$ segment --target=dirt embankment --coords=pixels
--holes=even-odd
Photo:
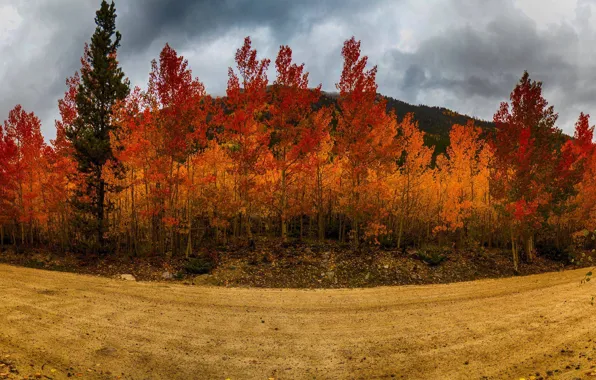
[[[579,286],[586,269],[521,277],[440,285],[325,290],[251,289],[183,286],[179,284],[130,282],[66,273],[44,271],[0,265],[0,377],[19,378],[26,376],[59,379],[71,377],[109,379],[120,377],[124,379],[279,379],[402,378],[413,379],[548,378],[589,378],[596,358],[596,307],[589,302],[596,290],[591,283]]]

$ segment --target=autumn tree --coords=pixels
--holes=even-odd
[[[179,211],[180,186],[184,184],[194,188],[194,174],[190,159],[196,159],[207,145],[207,117],[210,105],[203,85],[197,78],[193,78],[187,61],[166,43],[158,60],[152,62],[147,99],[152,114],[149,138],[156,154],[149,170],[156,175],[165,175],[164,181],[156,182],[155,191],[157,196],[155,225],[159,227],[160,245],[163,253],[163,223],[168,222],[170,229],[170,239],[174,252],[177,248],[174,225],[179,225],[183,217]],[[192,198],[194,191],[188,191],[185,205],[187,212],[187,254],[192,250]],[[186,173],[181,173],[181,169],[186,169]]]
[[[72,128],[77,117],[76,96],[80,82],[80,77],[77,71],[73,76],[66,80],[67,89],[63,98],[58,101],[58,107],[61,119],[55,121],[56,133],[56,138],[51,141],[51,149],[46,150],[46,158],[48,162],[49,171],[47,184],[48,192],[48,210],[51,215],[48,227],[49,229],[51,224],[56,226],[55,234],[59,239],[62,250],[66,249],[70,240],[69,235],[72,218],[72,211],[70,201],[74,188],[82,185],[77,175],[77,166],[73,156],[73,148],[66,134],[68,128]]]
[[[273,156],[275,163],[275,169],[279,171],[279,181],[275,184],[277,204],[281,222],[281,235],[283,240],[287,240],[288,200],[288,187],[293,185],[296,178],[296,173],[305,163],[305,158],[316,149],[322,136],[319,130],[320,125],[315,124],[312,119],[313,105],[319,100],[321,84],[313,90],[309,89],[308,80],[308,73],[304,71],[304,64],[298,65],[292,62],[292,50],[287,46],[281,46],[276,61],[277,77],[271,90],[270,111],[271,117],[268,123],[270,127]]]
[[[103,0],[95,18],[96,29],[92,37],[90,46],[86,46],[82,60],[81,79],[76,96],[77,116],[72,126],[67,129],[67,138],[72,144],[79,171],[85,179],[85,187],[79,190],[75,204],[83,215],[90,214],[93,218],[93,224],[88,218],[83,217],[88,226],[94,227],[96,237],[95,244],[101,251],[105,251],[104,236],[106,230],[105,219],[106,193],[115,190],[108,185],[104,177],[104,166],[109,162],[114,162],[113,148],[110,139],[110,133],[115,127],[112,107],[127,96],[129,92],[129,85],[115,55],[120,44],[121,36],[115,26],[116,12],[114,1],[110,5]]]
[[[397,155],[396,148],[397,122],[394,114],[386,114],[386,101],[377,98],[377,88],[376,79],[377,67],[366,70],[368,56],[361,56],[360,42],[352,38],[344,42],[342,53],[344,61],[340,82],[336,84],[339,94],[336,113],[337,121],[335,147],[337,153],[343,161],[347,203],[347,214],[350,220],[354,243],[358,244],[360,237],[360,227],[365,212],[362,200],[362,190],[367,184],[368,169],[378,169],[384,165],[393,163]]]
[[[555,125],[558,116],[542,95],[542,83],[531,80],[526,71],[510,95],[511,103],[503,102],[499,110],[493,117],[497,128],[494,144],[495,159],[494,164],[492,194],[494,199],[499,201],[501,211],[511,219],[511,242],[515,270],[518,270],[519,256],[518,239],[523,239],[527,261],[532,261],[534,254],[534,240],[537,229],[543,224],[548,213],[555,190],[554,186],[559,162],[562,141],[561,132]]]
[[[440,213],[446,230],[459,233],[461,239],[470,232],[470,227],[482,228],[484,223],[480,221],[488,209],[489,201],[489,171],[488,166],[492,155],[489,144],[481,137],[481,129],[475,126],[473,121],[469,121],[467,125],[453,125],[449,135],[450,144],[447,150],[447,160],[437,160],[438,170],[445,171],[446,185],[444,203]]]
[[[235,58],[238,74],[231,68],[228,69],[228,86],[226,91],[225,112],[223,123],[225,131],[223,138],[234,163],[233,173],[235,177],[236,200],[241,204],[239,212],[234,224],[235,231],[240,230],[237,226],[238,219],[243,224],[248,237],[252,239],[251,219],[255,202],[255,186],[257,177],[266,171],[270,161],[271,155],[268,148],[270,141],[270,133],[267,129],[263,119],[267,106],[267,87],[268,81],[266,72],[270,62],[269,59],[257,59],[257,51],[251,47],[251,39],[246,36],[243,46],[237,50]]]
[[[33,241],[35,223],[41,215],[42,211],[41,200],[43,188],[40,183],[40,179],[46,171],[43,162],[44,158],[43,152],[46,145],[40,130],[41,122],[33,112],[28,113],[19,104],[9,112],[8,119],[3,123],[7,138],[16,146],[16,155],[14,163],[13,179],[16,192],[15,205],[18,215],[18,221],[20,225],[21,244],[25,244],[27,232],[31,241]]]
[[[593,140],[594,134],[594,126],[589,126],[589,115],[582,112],[575,125],[575,130],[573,138],[566,141],[562,148],[561,157],[556,168],[556,174],[554,186],[554,194],[552,198],[552,209],[551,222],[555,227],[555,243],[559,248],[561,244],[563,223],[567,220],[567,228],[573,229],[569,222],[574,219],[574,215],[580,215],[579,225],[590,226],[591,214],[594,208],[591,203],[595,193],[592,186],[593,166],[595,147]],[[567,231],[567,236],[574,231]]]
[[[16,174],[17,164],[17,146],[14,141],[6,132],[3,125],[0,125],[0,247],[3,251],[5,240],[5,234],[7,230],[7,226],[14,220],[16,213],[15,203],[16,191],[14,178]],[[13,231],[13,243],[17,243]]]
[[[410,218],[412,218],[414,211],[421,208],[419,202],[421,198],[421,192],[425,179],[425,175],[432,158],[432,149],[424,145],[424,132],[420,131],[416,122],[413,114],[407,114],[399,124],[398,129],[399,133],[398,144],[395,150],[397,154],[399,168],[396,176],[393,177],[392,186],[395,201],[395,205],[393,215],[395,215],[394,231],[397,247],[401,249],[403,242],[404,228]]]

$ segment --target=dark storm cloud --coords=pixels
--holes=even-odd
[[[315,24],[331,16],[337,17],[343,14],[358,12],[361,8],[373,6],[380,1],[340,0],[257,0],[204,0],[200,1],[184,0],[147,0],[141,5],[123,2],[120,6],[124,13],[120,28],[126,37],[126,44],[131,51],[144,51],[157,39],[166,39],[180,46],[197,43],[201,40],[213,38],[234,28],[246,28],[268,26],[272,28],[277,39],[281,41],[287,40],[296,34],[309,29]]]
[[[116,1],[118,15],[117,26],[123,36],[122,44],[119,55],[126,72],[133,82],[145,83],[150,67],[150,60],[156,57],[164,43],[168,42],[178,50],[188,47],[195,47],[238,29],[245,30],[247,36],[253,28],[266,26],[271,29],[271,35],[275,36],[275,46],[265,47],[273,50],[296,34],[306,32],[326,19],[356,12],[361,8],[375,3],[352,0],[333,0],[325,1],[311,0],[289,1],[265,0],[254,1],[242,0],[222,0],[200,1],[178,0],[148,0],[139,2],[125,1]],[[93,20],[100,0],[60,0],[22,1],[0,0],[0,6],[6,4],[16,8],[22,20],[22,24],[10,46],[0,52],[6,66],[10,68],[10,73],[1,77],[4,88],[1,92],[0,120],[5,119],[8,112],[16,103],[21,103],[26,109],[35,111],[43,121],[44,135],[53,136],[53,120],[58,117],[56,102],[65,92],[64,80],[79,69],[84,43],[89,41],[95,27]],[[228,62],[223,62],[224,75],[216,80],[225,86],[225,72]],[[233,58],[234,50],[229,48],[229,56]]]

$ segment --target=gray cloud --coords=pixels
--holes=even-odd
[[[145,0],[142,5],[122,2],[121,8],[124,13],[121,26],[122,33],[126,36],[127,45],[131,51],[144,51],[154,40],[167,38],[170,42],[181,45],[196,43],[197,40],[213,38],[230,29],[237,28],[247,28],[266,25],[272,28],[279,40],[288,40],[291,36],[308,29],[314,24],[323,20],[331,14],[340,15],[346,12],[358,12],[360,8],[367,6],[364,2],[353,0],[330,0],[326,1],[312,0],[291,1],[287,0],[261,0],[257,1],[241,0],[205,0],[201,1],[185,0]]]
[[[401,83],[397,80],[387,81],[393,88],[386,87],[387,93],[392,91],[405,100],[416,103],[442,104],[459,111],[491,119],[500,102],[508,99],[509,94],[525,70],[528,70],[532,79],[543,81],[544,95],[560,114],[560,124],[569,134],[580,110],[590,111],[593,106],[596,93],[596,82],[589,79],[596,70],[596,64],[582,58],[582,51],[594,41],[590,30],[584,30],[585,34],[581,36],[569,23],[551,25],[546,29],[540,29],[532,19],[503,2],[498,2],[505,7],[502,12],[485,12],[481,15],[466,6],[456,7],[454,11],[479,17],[476,22],[451,27],[444,32],[422,41],[416,51],[409,53],[395,50],[385,56],[385,65],[391,67],[391,72],[403,72]],[[588,5],[584,3],[578,6],[588,8],[578,14],[585,24],[590,17]],[[495,2],[487,2],[488,8]],[[454,1],[454,6],[463,4]]]
[[[117,25],[123,36],[119,57],[126,73],[134,84],[145,86],[152,58],[156,58],[166,41],[188,59],[194,74],[202,80],[210,93],[221,94],[225,91],[227,67],[233,65],[234,52],[241,44],[244,36],[251,35],[260,56],[274,59],[279,45],[290,44],[297,62],[305,62],[313,86],[322,82],[324,90],[333,91],[341,71],[341,44],[352,35],[362,40],[363,53],[369,55],[369,63],[379,65],[378,80],[380,92],[408,102],[444,106],[465,113],[490,119],[501,101],[506,99],[525,69],[533,79],[544,81],[545,96],[560,114],[560,124],[569,133],[580,111],[590,112],[596,98],[596,53],[592,48],[596,42],[596,33],[591,24],[595,0],[570,0],[566,5],[552,3],[553,8],[535,0],[431,0],[423,2],[415,0],[378,0],[371,2],[352,0],[297,0],[293,1],[251,0],[148,0],[144,1],[117,1]],[[57,102],[66,89],[63,81],[79,68],[84,43],[88,41],[95,27],[93,19],[100,0],[0,0],[0,52],[4,65],[0,65],[0,121],[17,102],[41,116],[45,136],[54,137],[53,120],[58,117]],[[559,16],[564,5],[567,17]]]

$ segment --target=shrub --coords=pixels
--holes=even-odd
[[[557,246],[555,242],[550,240],[545,240],[540,242],[536,246],[536,251],[542,256],[554,261],[558,261],[567,263],[570,262],[573,257],[572,252],[567,249],[562,248]]]
[[[425,263],[430,266],[437,266],[447,259],[447,255],[445,254],[443,249],[436,247],[432,247],[426,248],[420,250],[417,254],[418,259],[419,259]]]
[[[190,259],[184,266],[185,271],[190,274],[205,274],[210,273],[214,266],[213,262],[210,258],[206,257],[197,257],[199,258]]]

